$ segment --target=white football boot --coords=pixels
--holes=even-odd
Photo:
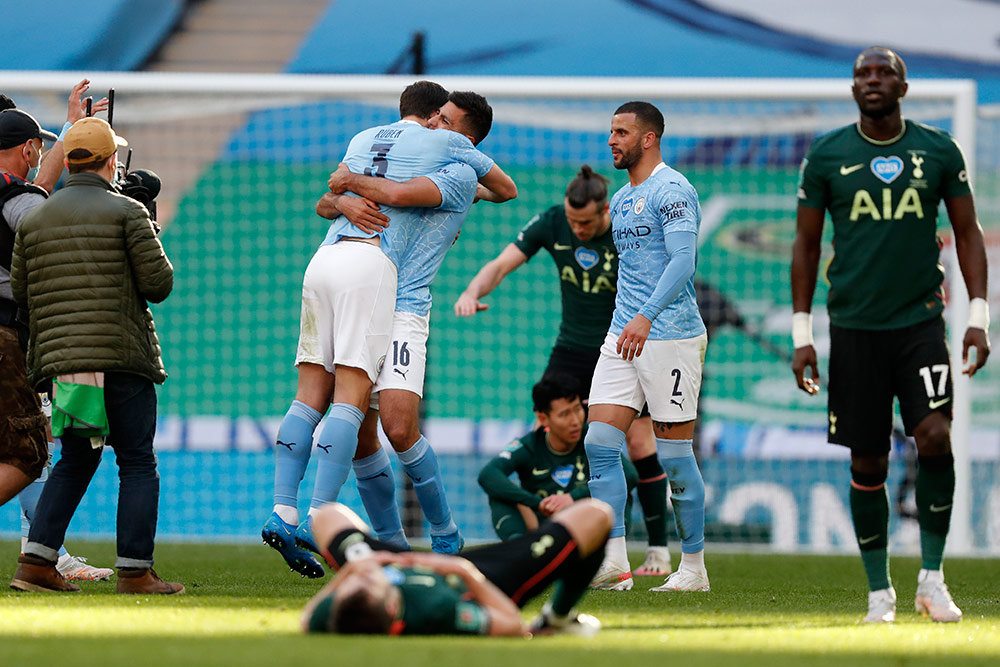
[[[869,592],[869,600],[868,613],[861,621],[865,623],[891,623],[895,621],[896,615],[896,593],[891,586],[888,588]]]
[[[962,612],[953,601],[948,589],[944,582],[942,570],[922,570],[918,577],[918,585],[915,598],[915,607],[917,612],[929,617],[936,622],[959,622],[962,618]]]

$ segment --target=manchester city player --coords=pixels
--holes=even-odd
[[[650,103],[634,101],[620,106],[613,116],[609,141],[615,168],[628,170],[629,182],[614,195],[610,204],[614,238],[619,257],[618,290],[613,318],[596,367],[590,397],[589,429],[584,442],[590,464],[590,495],[609,503],[616,513],[605,560],[593,583],[597,587],[627,591],[633,584],[625,546],[624,511],[626,487],[620,455],[628,429],[645,402],[652,416],[658,454],[668,478],[682,553],[680,565],[656,591],[709,591],[709,582],[704,563],[704,484],[693,453],[693,438],[707,339],[706,330],[697,306],[693,283],[701,211],[696,191],[683,175],[663,163],[659,146],[665,125],[661,112]]]
[[[478,176],[491,188],[514,184],[489,158],[473,148],[469,139],[456,132],[437,132],[424,127],[448,95],[438,84],[419,82],[405,90],[400,101],[401,121],[360,132],[351,142],[344,160],[351,169],[387,180],[403,180],[424,175],[437,194],[434,210],[384,206],[379,213],[391,222],[381,234],[361,232],[346,220],[336,220],[307,268],[304,280],[299,346],[296,358],[299,374],[297,395],[281,425],[277,436],[274,509],[261,534],[266,543],[278,550],[292,569],[308,576],[323,576],[322,566],[308,552],[296,546],[296,535],[311,543],[308,519],[298,525],[297,491],[310,457],[314,431],[329,406],[330,413],[317,445],[319,464],[310,513],[335,498],[349,473],[357,445],[357,434],[369,402],[369,395],[389,345],[396,299],[397,269],[406,253],[420,242],[431,218],[443,225],[460,225],[473,201]],[[458,531],[445,507],[443,523],[458,543]],[[426,455],[417,463],[436,472],[436,461]],[[343,201],[344,209],[358,203],[372,211],[373,204]],[[435,493],[438,506],[443,502],[443,493]]]

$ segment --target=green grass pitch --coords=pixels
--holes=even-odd
[[[322,583],[289,574],[276,554],[262,545],[233,546],[164,544],[157,547],[158,568],[165,578],[185,583],[187,595],[171,598],[115,596],[113,583],[84,583],[81,595],[50,595],[0,591],[0,664],[7,665],[285,665],[500,665],[541,664],[555,666],[668,664],[675,667],[725,664],[752,665],[1000,665],[1000,579],[997,560],[949,560],[946,566],[949,585],[966,618],[957,625],[938,625],[916,615],[911,607],[919,561],[905,557],[893,560],[893,573],[900,602],[897,624],[883,628],[857,625],[866,603],[862,567],[856,557],[708,554],[713,590],[706,594],[653,594],[645,591],[661,579],[640,577],[633,592],[592,592],[580,607],[602,619],[605,630],[592,641],[566,637],[523,639],[455,638],[353,638],[299,635],[297,621],[302,604]],[[113,562],[112,543],[72,544],[74,550],[101,564]],[[0,571],[6,583],[14,571],[17,544],[0,543],[5,562]],[[523,614],[529,619],[541,606],[538,600]]]

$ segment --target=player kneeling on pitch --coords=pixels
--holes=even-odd
[[[612,522],[612,509],[603,502],[588,499],[576,502],[544,523],[539,530],[511,541],[468,550],[463,557],[428,553],[401,552],[371,537],[369,528],[353,511],[338,503],[327,504],[313,520],[313,534],[330,566],[341,569],[335,580],[323,588],[307,605],[301,621],[305,632],[334,632],[344,634],[474,634],[504,636],[565,633],[589,637],[601,629],[599,620],[573,610],[586,591],[604,556],[604,548]],[[540,615],[528,628],[522,623],[518,609],[551,585],[555,583],[552,599],[546,603]]]

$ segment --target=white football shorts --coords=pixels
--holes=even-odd
[[[391,340],[389,347],[385,354],[385,362],[372,391],[374,393],[387,389],[398,389],[412,392],[421,397],[425,375],[427,348],[427,342],[429,334],[429,316],[422,316],[408,312],[396,311],[394,315]]]
[[[593,377],[589,405],[609,404],[627,406],[640,412],[645,402],[654,421],[672,423],[690,421],[696,419],[707,341],[706,333],[694,338],[675,340],[647,340],[641,354],[630,361],[624,360],[616,350],[618,334],[607,333]]]
[[[335,373],[335,364],[364,369],[373,383],[377,379],[390,340],[397,283],[396,267],[379,247],[363,242],[341,241],[332,245],[321,246],[308,265],[303,282],[299,345],[296,358],[296,366],[302,362],[322,365],[328,372]]]

